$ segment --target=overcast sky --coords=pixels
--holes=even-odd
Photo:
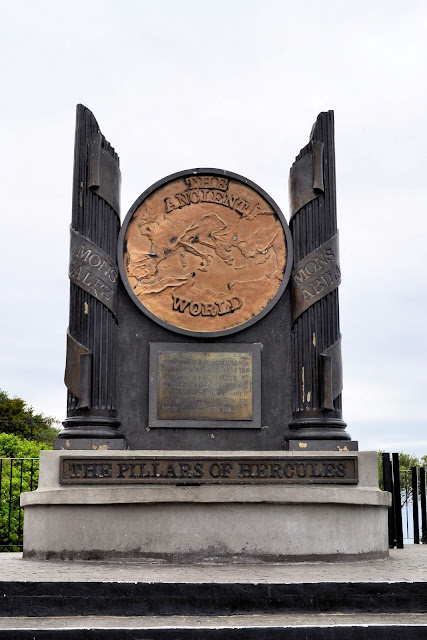
[[[75,116],[75,104],[82,103],[93,111],[104,134],[120,154],[122,175],[122,218],[139,195],[155,181],[173,172],[194,167],[216,167],[243,174],[267,191],[287,215],[287,176],[297,152],[307,143],[311,127],[320,111],[335,109],[338,215],[343,282],[340,291],[344,368],[343,412],[349,431],[363,449],[400,450],[427,455],[427,339],[427,246],[426,200],[427,146],[426,133],[427,5],[426,1],[362,0],[353,3],[333,0],[195,0],[119,0],[9,0],[0,2],[2,190],[2,299],[0,319],[0,388],[26,399],[36,410],[64,420],[66,392],[63,382],[69,289],[67,273]]]

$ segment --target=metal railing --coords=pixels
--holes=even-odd
[[[38,484],[39,464],[39,458],[0,458],[0,552],[11,551],[21,551],[23,546],[23,510],[20,506],[20,494],[27,491],[31,491],[36,489]]]
[[[426,502],[426,472],[425,468],[412,467],[408,470],[400,470],[402,513],[403,539],[406,542],[417,544],[427,544],[427,525]]]
[[[412,467],[408,469],[401,470],[399,466],[399,454],[382,453],[383,488],[392,494],[392,504],[389,510],[388,518],[389,526],[389,547],[403,548],[404,543],[427,544],[427,512],[426,489],[426,469],[422,467]]]

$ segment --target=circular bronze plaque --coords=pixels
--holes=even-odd
[[[146,191],[131,208],[122,226],[119,242],[119,267],[124,284],[137,306],[152,319],[171,330],[188,335],[213,337],[236,332],[255,322],[268,312],[281,296],[289,279],[292,261],[290,233],[284,217],[272,199],[255,184],[237,174],[213,169],[197,169],[178,173],[161,180]]]

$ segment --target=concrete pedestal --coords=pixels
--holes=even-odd
[[[60,458],[66,454],[60,451],[41,451],[39,488],[35,492],[23,494],[20,502],[25,509],[24,532],[24,558],[92,559],[123,558],[176,563],[221,562],[243,563],[382,558],[388,556],[387,512],[391,497],[378,489],[377,457],[375,452],[359,452],[359,483],[355,485],[228,485],[172,486],[135,485],[61,486],[58,479]],[[78,456],[102,457],[105,452],[81,451]],[[246,456],[248,452],[222,452],[234,458]],[[304,455],[320,458],[327,452],[308,452]],[[284,455],[280,452],[249,452],[255,454]],[[108,457],[124,455],[119,451],[108,451]],[[146,451],[131,451],[134,456],[148,455]],[[149,451],[150,455],[166,455],[165,451]],[[288,452],[289,456],[299,457],[299,452]],[[173,452],[184,457],[190,452]]]

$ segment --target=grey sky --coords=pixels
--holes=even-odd
[[[103,131],[120,155],[123,180],[122,205],[123,217],[135,199],[153,182],[175,171],[198,166],[221,167],[253,179],[272,196],[287,215],[287,179],[289,168],[300,148],[306,144],[312,124],[320,110],[335,109],[338,205],[343,281],[340,291],[344,360],[344,415],[350,432],[363,448],[401,449],[422,455],[427,453],[426,383],[427,343],[425,330],[427,311],[425,176],[427,168],[426,133],[427,4],[423,1],[361,1],[354,3],[331,1],[220,0],[188,1],[23,0],[1,3],[2,115],[2,300],[0,320],[0,388],[23,397],[38,410],[65,419],[65,390],[63,379],[69,290],[67,276],[75,106],[80,101],[93,111]]]

